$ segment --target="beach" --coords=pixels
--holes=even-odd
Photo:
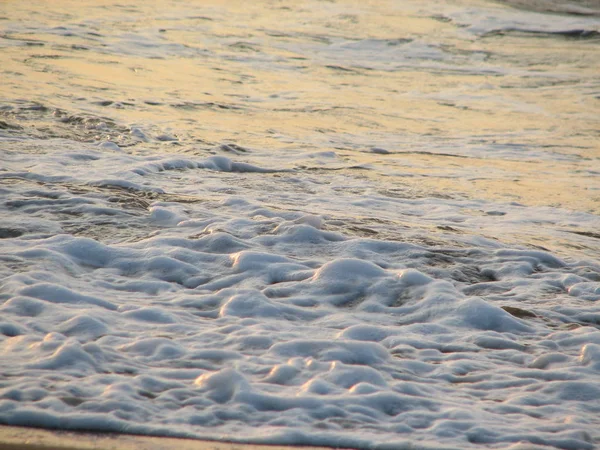
[[[380,1],[241,2],[162,0],[151,2],[36,0],[0,2],[0,443],[12,450],[112,448],[283,448],[293,446],[364,449],[594,449],[600,444],[600,233],[600,6],[598,2],[449,0],[435,3],[412,0]]]
[[[2,450],[44,450],[48,449],[59,450],[163,450],[176,448],[184,450],[285,450],[292,448],[299,450],[320,450],[315,447],[288,447],[271,445],[266,446],[243,444],[230,444],[221,442],[152,437],[105,433],[63,432],[29,428],[0,426],[0,443]]]

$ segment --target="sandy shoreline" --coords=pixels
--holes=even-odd
[[[146,436],[140,436],[112,433],[92,433],[9,426],[0,426],[0,449],[5,450],[138,450],[165,450],[169,449],[188,450],[294,450],[309,449],[313,450],[326,449],[322,447],[306,447],[228,443],[213,441]]]

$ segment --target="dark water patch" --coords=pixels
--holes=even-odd
[[[125,207],[137,209],[147,209],[152,201],[158,200],[158,194],[155,192],[137,190],[133,188],[107,184],[98,184],[93,186],[69,186],[69,191],[75,194],[82,195],[97,192],[102,192],[108,195],[107,200],[110,203],[117,203],[122,206]]]
[[[22,128],[22,127],[18,125],[14,125],[4,121],[0,120],[0,129],[13,130],[21,130]]]
[[[441,14],[436,14],[429,17],[432,19],[442,23],[448,23],[452,22],[452,19]]]
[[[100,138],[104,141],[112,141],[123,147],[139,144],[139,139],[132,135],[129,128],[118,124],[110,118],[86,113],[72,113],[60,108],[56,108],[40,103],[21,100],[6,108],[0,109],[0,125],[0,129],[10,130],[14,136],[16,131],[18,136],[43,140],[52,139],[65,139],[77,142],[97,142]],[[107,99],[100,102],[108,102]]]
[[[296,168],[303,171],[316,172],[328,172],[332,171],[355,170],[373,170],[367,166],[361,165],[356,165],[341,167],[312,167],[300,165]]]
[[[453,227],[445,225],[440,225],[436,227],[443,231],[447,231],[455,233],[461,234],[464,232],[454,227]]]
[[[114,104],[114,102],[110,100],[100,100],[102,101],[97,101],[91,103],[101,106],[109,106],[113,104]]]
[[[42,104],[34,102],[28,105],[22,106],[19,109],[23,111],[31,111],[48,112],[50,109],[46,106]]]
[[[10,323],[0,323],[0,334],[1,334],[8,337],[13,337],[25,334],[24,329],[14,324]]]
[[[106,199],[110,203],[115,203],[121,206],[121,207],[128,208],[146,210],[151,206],[151,202],[143,198],[133,195],[124,195],[122,194],[118,196],[111,196]]]
[[[567,231],[570,233],[579,235],[596,239],[600,239],[600,233],[587,231]]]
[[[458,196],[442,192],[436,192],[431,190],[421,189],[412,185],[411,187],[399,188],[394,188],[383,190],[378,190],[378,193],[386,197],[398,199],[405,199],[412,200],[416,199],[435,198],[449,200],[458,198]]]
[[[160,196],[154,192],[140,191],[112,186],[91,186],[57,181],[57,182],[35,183],[45,188],[19,189],[19,195],[12,194],[10,200],[4,203],[3,207],[21,223],[34,224],[32,229],[5,226],[0,228],[0,239],[16,238],[26,233],[34,233],[39,236],[41,231],[46,231],[43,221],[52,220],[57,226],[49,230],[48,238],[58,232],[77,236],[91,238],[103,243],[134,242],[145,238],[156,229],[148,220],[150,207],[153,201],[158,200],[183,203],[188,200],[176,195],[168,195]],[[35,227],[36,219],[42,219],[41,229]],[[33,181],[23,179],[24,183]]]
[[[469,57],[477,56],[482,61],[486,61],[495,54],[490,51],[480,50],[473,50],[461,48],[454,45],[446,44],[440,44],[439,48],[445,52],[445,53],[458,56]]]
[[[512,286],[508,283],[489,282],[487,283],[484,282],[470,285],[463,288],[462,291],[465,295],[472,296],[482,296],[496,294],[503,294],[512,290]]]
[[[392,152],[386,149],[379,147],[373,147],[366,151],[367,153],[371,153],[383,155],[392,154]]]
[[[233,143],[229,143],[227,144],[222,144],[219,146],[219,150],[236,154],[237,155],[241,154],[250,153],[250,150],[237,144]]]
[[[235,50],[247,52],[259,52],[258,46],[254,43],[246,42],[239,41],[229,45],[228,47],[233,49]]]
[[[86,401],[85,399],[74,397],[60,397],[59,399],[64,403],[69,406],[75,406],[75,407],[80,405]]]
[[[472,108],[466,106],[460,105],[456,105],[455,103],[449,102],[439,102],[437,103],[441,106],[451,107],[456,108],[462,110],[472,110]]]
[[[5,202],[5,206],[10,209],[20,209],[24,208],[28,209],[33,208],[37,210],[41,207],[72,206],[83,204],[92,204],[94,201],[85,199],[75,200],[71,198],[52,199],[42,198],[44,199],[34,198],[26,199],[12,200]]]
[[[110,119],[105,117],[100,117],[84,114],[77,114],[69,115],[63,111],[57,109],[54,114],[57,118],[58,116],[60,122],[68,124],[83,125],[87,127],[93,127],[104,126],[109,124],[114,126],[114,122]]]
[[[373,237],[379,234],[379,232],[373,229],[367,227],[359,226],[348,226],[347,231],[355,235],[363,237]]]
[[[597,0],[495,0],[496,2],[508,5],[514,8],[538,12],[585,16],[600,16],[600,2]]]
[[[530,311],[521,308],[510,306],[501,306],[502,309],[515,317],[523,319],[524,318],[537,318],[538,316],[534,313]]]
[[[243,109],[242,107],[230,104],[219,103],[213,102],[196,102],[184,101],[186,102],[173,103],[169,105],[172,107],[178,109],[193,111],[201,109],[232,110],[239,110]]]
[[[357,73],[357,71],[353,69],[347,67],[336,65],[325,65],[326,68],[336,71],[351,73]]]
[[[461,266],[451,270],[449,274],[450,278],[461,283],[474,284],[485,282],[491,282],[498,281],[493,271],[475,266],[468,265],[466,266]]]
[[[444,153],[428,151],[402,151],[398,153],[407,154],[425,155],[438,156],[456,158],[467,158],[469,159],[474,158],[469,156],[449,153]]]
[[[320,106],[305,106],[301,107],[292,107],[276,108],[272,108],[272,111],[279,112],[305,113],[327,113],[332,112],[338,110],[349,110],[353,111],[357,109],[353,107],[343,106],[328,106],[324,107]]]
[[[24,231],[18,229],[12,228],[0,228],[0,239],[15,238],[20,236],[24,234]]]
[[[525,37],[558,38],[585,40],[591,39],[595,40],[600,39],[600,32],[593,30],[578,29],[558,31],[550,31],[532,30],[516,28],[504,28],[506,29],[493,30],[483,34],[482,37],[506,36]]]
[[[75,223],[63,222],[62,227],[64,232],[79,237],[90,238],[102,243],[136,242],[147,238],[150,233],[155,230],[141,221],[123,223],[117,220],[107,221],[94,220],[84,224],[80,220]]]
[[[23,43],[24,45],[29,46],[43,46],[46,44],[43,41],[34,39],[25,39],[17,36],[13,36],[9,34],[3,33],[1,34],[0,35],[0,39],[4,39],[14,41],[19,41]]]
[[[111,203],[116,203],[126,208],[141,209],[146,210],[153,202],[158,201],[182,203],[197,203],[206,201],[206,199],[198,196],[194,196],[177,194],[161,193],[153,191],[136,189],[132,187],[127,187],[106,183],[104,184],[95,184],[91,186],[73,186],[69,187],[69,192],[81,194],[100,191],[108,195],[107,201]]]
[[[28,59],[24,60],[26,61],[30,58],[37,59],[62,59],[67,58],[67,57],[63,55],[51,54],[32,54]]]

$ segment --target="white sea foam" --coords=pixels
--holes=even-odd
[[[434,439],[446,446],[528,441],[565,448],[593,448],[590,425],[600,411],[596,389],[600,333],[594,326],[559,330],[562,323],[595,323],[600,317],[595,305],[597,282],[576,273],[583,262],[569,263],[547,252],[504,248],[437,249],[419,245],[355,237],[326,231],[327,219],[262,209],[271,219],[251,219],[258,205],[233,203],[217,208],[209,224],[189,220],[206,212],[188,205],[185,219],[171,207],[150,206],[144,220],[149,228],[160,226],[161,234],[131,243],[103,244],[96,240],[60,234],[53,237],[2,241],[3,252],[20,268],[4,278],[2,316],[4,376],[0,414],[3,423],[98,429],[217,438],[244,433],[244,440],[349,446],[400,445],[406,439]],[[538,296],[550,288],[561,303],[529,305],[525,317],[515,317],[500,307],[520,305],[519,297]],[[579,423],[564,422],[575,413]],[[597,267],[586,276],[598,277]],[[237,210],[234,223],[227,216]]]

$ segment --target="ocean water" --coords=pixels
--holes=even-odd
[[[451,0],[434,2],[410,0],[208,1],[5,1],[0,3],[0,424],[190,437],[232,441],[374,449],[594,449],[600,442],[600,8],[595,1],[572,2]]]

